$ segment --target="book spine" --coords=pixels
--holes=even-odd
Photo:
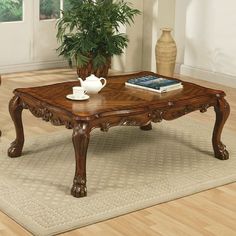
[[[163,93],[175,90],[183,88],[183,85],[181,84],[179,85],[174,87],[166,88],[166,89],[161,91],[161,93]]]
[[[147,87],[142,86],[129,83],[126,82],[125,85],[132,87],[141,89],[145,90],[150,91],[161,93],[161,91],[159,90],[154,89]]]
[[[159,93],[163,93],[174,90],[178,89],[183,88],[183,87],[181,83],[176,85],[174,85],[163,87],[159,90],[143,86],[133,84],[126,82],[125,85],[132,87],[141,89],[149,91],[151,91]]]
[[[183,85],[181,84],[183,83],[177,83],[179,84],[175,84],[167,86],[160,87],[160,89],[161,91],[166,90],[173,88],[176,88],[177,86],[177,88]]]

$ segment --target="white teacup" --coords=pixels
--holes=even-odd
[[[76,99],[83,98],[85,96],[86,92],[84,88],[80,86],[75,86],[71,89],[73,90],[73,95]]]

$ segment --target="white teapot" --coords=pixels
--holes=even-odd
[[[88,94],[97,94],[106,84],[106,79],[101,77],[101,78],[96,77],[94,74],[91,74],[91,75],[84,80],[83,80],[80,78],[78,78],[80,82],[82,87],[86,90]],[[101,82],[102,80],[103,82],[103,83]]]

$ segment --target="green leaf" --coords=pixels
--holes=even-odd
[[[73,56],[76,58],[77,67],[82,68],[80,67],[84,67],[89,61],[89,58],[85,56],[82,54],[79,53]]]
[[[92,0],[69,0],[69,10],[65,9],[62,13],[62,18],[58,20],[57,27],[57,38],[60,45],[57,50],[59,55],[63,56],[68,60],[75,61],[79,67],[84,66],[92,58],[94,69],[106,64],[107,58],[111,57],[114,55],[121,55],[128,44],[128,38],[126,34],[119,34],[119,26],[134,23],[134,17],[140,13],[140,11],[132,8],[130,4],[123,0],[96,0],[95,2]]]
[[[93,59],[92,63],[93,61],[93,68],[96,69],[97,69],[102,66],[106,64],[107,60],[108,59],[104,56],[100,54],[97,54]]]

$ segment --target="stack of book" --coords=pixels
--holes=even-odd
[[[183,86],[181,82],[177,80],[172,79],[168,79],[155,76],[151,75],[147,75],[147,76],[140,77],[132,79],[129,79],[125,84],[128,86],[144,89],[155,92],[162,93],[174,90],[183,88]]]

